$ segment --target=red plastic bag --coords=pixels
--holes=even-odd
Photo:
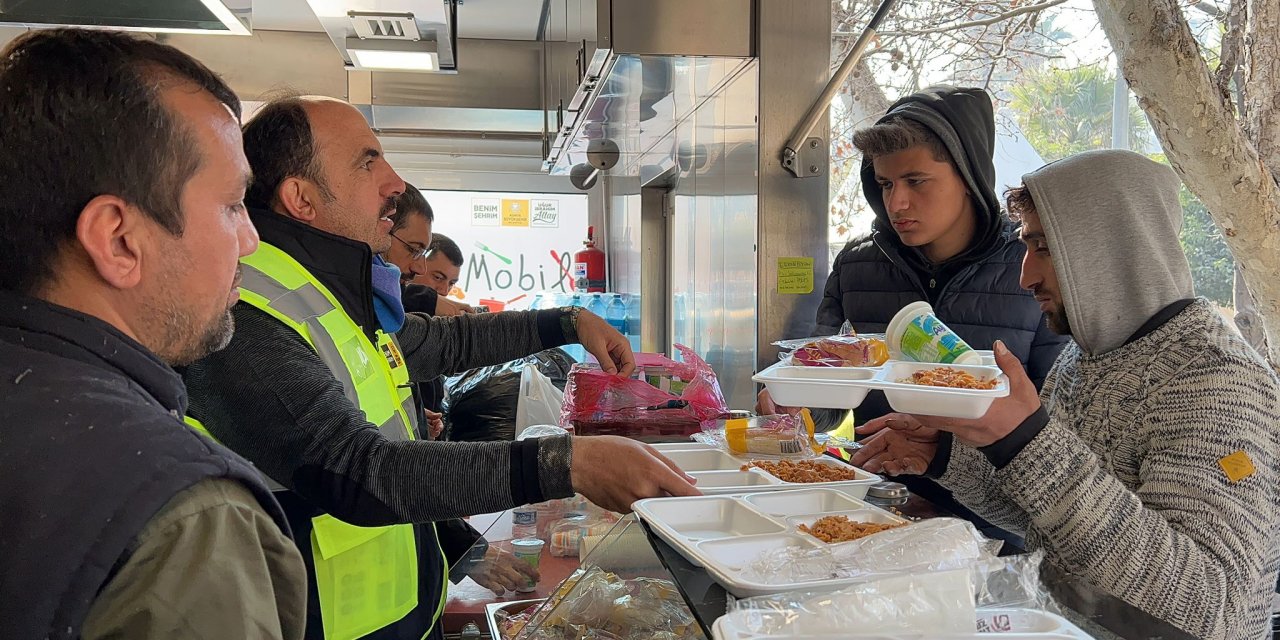
[[[570,372],[565,391],[561,425],[581,435],[618,435],[636,438],[687,436],[700,432],[703,423],[709,423],[727,414],[728,409],[715,375],[710,366],[686,346],[674,345],[684,358],[681,363],[656,354],[637,354],[639,378],[623,378],[603,372],[595,365],[575,365]],[[649,379],[671,381],[673,376],[679,380],[666,385],[679,392],[665,391],[650,383]]]

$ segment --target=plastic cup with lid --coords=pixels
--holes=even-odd
[[[527,562],[536,570],[539,566],[542,553],[545,542],[540,539],[518,539],[511,542],[512,553],[519,560]],[[526,584],[518,588],[516,592],[531,592],[536,590],[537,583],[531,578],[526,581]]]
[[[886,331],[886,341],[893,359],[919,362],[951,364],[981,364],[982,356],[937,318],[929,302],[919,301],[902,308],[892,319]]]

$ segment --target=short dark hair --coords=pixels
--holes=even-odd
[[[286,94],[269,101],[243,126],[243,140],[246,156],[254,176],[246,195],[246,204],[267,210],[273,205],[280,185],[290,177],[302,178],[317,184],[326,200],[333,200],[333,195],[323,178],[314,137],[302,95]]]
[[[406,183],[404,192],[396,198],[396,211],[391,217],[393,226],[390,232],[393,233],[404,227],[408,221],[408,216],[412,214],[421,215],[430,223],[434,223],[434,213],[432,208],[421,192],[411,184]]]
[[[459,267],[463,266],[465,259],[461,250],[457,244],[447,236],[437,233],[433,233],[432,240],[429,250],[428,257],[434,256],[435,252],[439,251],[454,265]]]
[[[915,120],[899,116],[895,116],[884,122],[855,132],[853,136],[853,144],[865,156],[872,159],[900,152],[921,145],[929,148],[934,160],[940,162],[954,162],[950,152],[942,141],[934,132]]]
[[[112,31],[61,28],[30,31],[17,37],[0,52],[0,162],[0,289],[30,295],[53,280],[57,252],[75,237],[76,220],[92,198],[110,193],[139,208],[145,215],[178,237],[186,225],[180,202],[183,188],[203,162],[189,127],[162,102],[161,91],[171,82],[189,83],[211,94],[240,118],[240,102],[232,90],[211,70],[178,49],[144,38]]]
[[[1036,207],[1029,191],[1023,184],[1015,187],[1011,187],[1005,190],[1004,194],[1006,201],[1006,207],[1010,218],[1016,221],[1021,221],[1022,217],[1027,214],[1036,212]]]

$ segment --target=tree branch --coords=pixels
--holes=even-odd
[[[987,18],[927,29],[917,30],[876,32],[881,36],[886,37],[916,36],[932,34],[983,26],[989,26],[1023,15],[1036,12],[1063,4],[1068,0],[1047,0],[1043,2],[1018,8]],[[837,31],[832,35],[846,37],[858,37],[861,33]]]
[[[1246,10],[1247,0],[1232,0],[1225,18],[1227,28],[1222,37],[1220,62],[1213,79],[1224,104],[1229,110],[1236,106],[1232,98],[1231,83],[1241,64],[1245,32]]]
[[[1225,12],[1215,4],[1205,0],[1201,0],[1193,5],[1194,8],[1208,15],[1213,18],[1220,20],[1225,20],[1229,12]],[[1234,9],[1235,0],[1233,0],[1232,4]]]

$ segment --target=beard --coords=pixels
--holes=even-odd
[[[189,365],[227,346],[234,335],[234,322],[231,307],[226,307],[211,317],[201,317],[201,309],[197,306],[206,300],[195,300],[182,286],[171,283],[184,281],[196,268],[189,256],[182,255],[175,249],[165,261],[166,285],[143,299],[139,305],[146,317],[147,335],[146,346],[167,363],[176,367]],[[238,271],[232,286],[238,286],[240,279]]]
[[[381,218],[394,214],[396,210],[396,202],[394,198],[387,198],[371,225],[369,215],[335,199],[325,203],[330,210],[325,214],[332,232],[348,239],[367,244],[375,254],[385,254],[393,245],[390,234],[380,230]]]
[[[141,305],[151,319],[151,328],[149,332],[153,337],[148,345],[162,360],[174,367],[189,365],[226,347],[234,336],[234,319],[230,308],[224,310],[212,319],[200,322],[189,307],[184,308],[178,300],[157,301],[153,300]]]
[[[1046,323],[1049,329],[1056,334],[1063,336],[1072,336],[1072,331],[1068,317],[1064,311],[1055,311],[1046,313]]]

